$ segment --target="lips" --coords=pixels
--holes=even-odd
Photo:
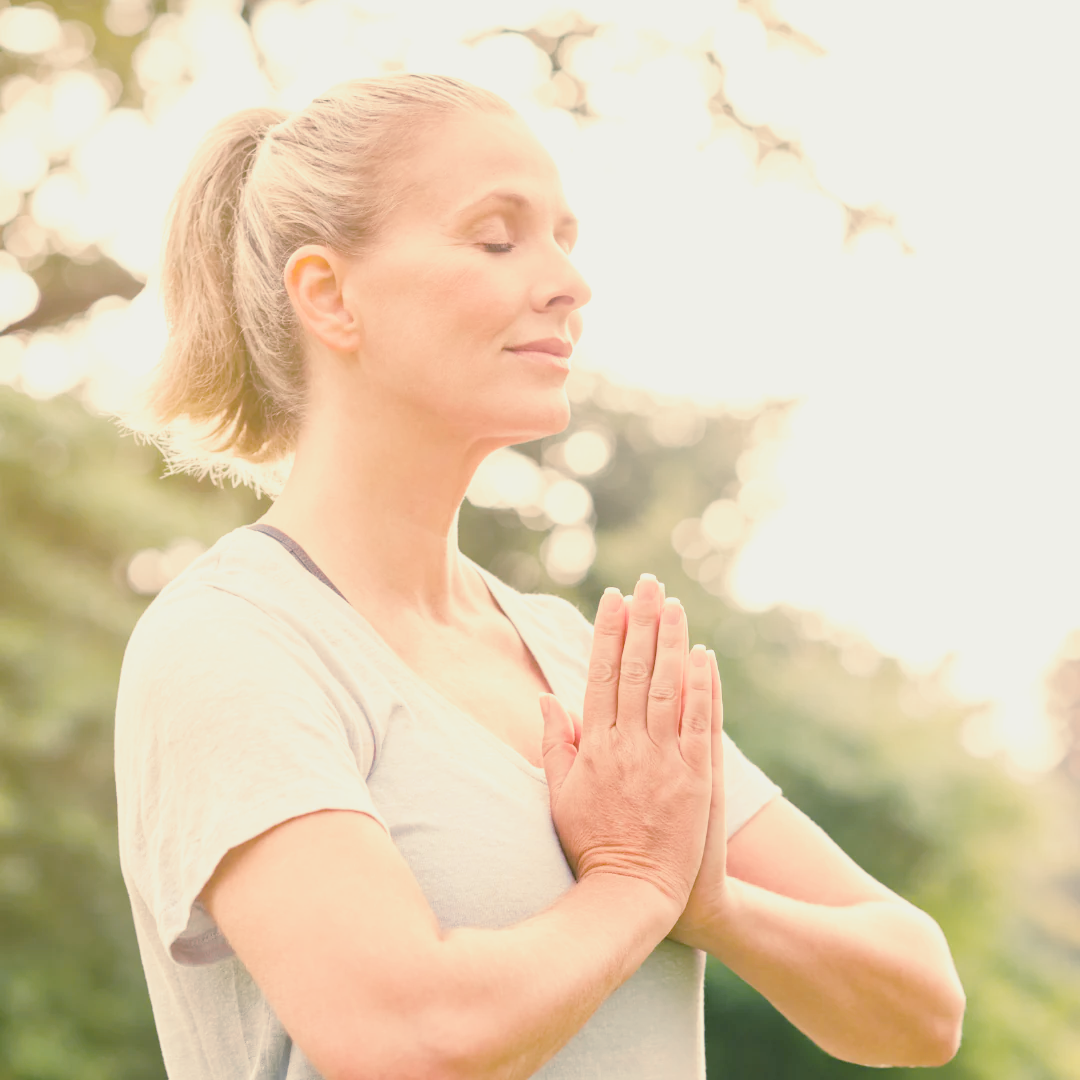
[[[545,353],[563,359],[568,359],[572,353],[573,347],[571,343],[557,338],[547,338],[512,347],[508,347],[508,351],[519,353]]]

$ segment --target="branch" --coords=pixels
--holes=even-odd
[[[41,292],[41,300],[34,312],[5,329],[5,333],[36,330],[59,324],[86,311],[89,306],[105,296],[116,295],[132,300],[142,289],[144,284],[111,259],[103,255],[91,263],[81,263],[59,254],[52,254],[31,273]]]

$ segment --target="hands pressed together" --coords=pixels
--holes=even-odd
[[[935,921],[874,880],[795,808],[778,800],[742,829],[732,853],[740,874],[727,875],[721,687],[715,657],[698,645],[689,651],[684,611],[650,575],[643,575],[631,599],[608,589],[598,609],[582,720],[567,711],[553,695],[541,695],[544,723],[543,756],[555,829],[576,879],[608,874],[631,876],[650,883],[672,925],[667,937],[710,952],[757,990],[806,1035],[833,1056],[864,1065],[942,1065],[957,1052],[966,1000],[944,936]]]
[[[582,718],[570,713],[553,695],[541,695],[544,718],[543,760],[549,786],[552,817],[566,857],[578,880],[594,874],[617,874],[646,880],[670,903],[674,925],[669,937],[689,940],[719,912],[724,892],[726,857],[721,684],[714,654],[699,644],[689,650],[686,617],[679,600],[665,598],[662,586],[650,575],[643,575],[629,599],[614,588],[607,590],[598,607]]]

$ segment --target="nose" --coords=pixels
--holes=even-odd
[[[568,311],[574,311],[588,303],[592,295],[591,289],[567,252],[555,244],[555,251],[551,257],[543,283],[536,292],[537,307],[543,311],[561,307]]]

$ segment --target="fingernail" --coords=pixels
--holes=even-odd
[[[661,619],[666,623],[673,624],[679,622],[681,615],[681,606],[679,602],[675,597],[666,599],[662,608]]]
[[[641,575],[635,587],[634,592],[636,596],[650,597],[651,598],[653,594],[651,590],[655,587],[657,590],[661,590],[661,595],[663,595],[660,585],[655,576],[651,574],[646,573]]]
[[[600,606],[601,610],[605,613],[613,613],[622,605],[622,595],[620,590],[616,587],[611,587],[606,589],[601,599]]]
[[[697,644],[690,650],[690,656],[692,663],[696,666],[704,666],[707,662],[707,656],[706,651],[703,645]]]

